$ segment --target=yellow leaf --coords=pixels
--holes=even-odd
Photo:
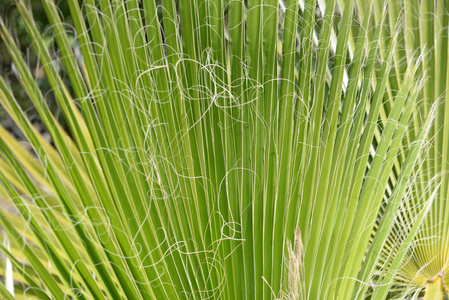
[[[439,273],[441,274],[436,275],[432,280],[428,280],[424,291],[425,293],[423,300],[443,300],[446,294],[446,291],[443,280],[443,274]]]

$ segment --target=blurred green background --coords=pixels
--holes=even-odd
[[[59,116],[59,111],[56,105],[53,95],[50,91],[50,87],[40,64],[32,47],[31,40],[28,35],[24,24],[20,17],[15,5],[15,0],[0,0],[0,15],[6,25],[11,31],[15,37],[17,42],[39,85],[50,107],[55,115]],[[38,130],[43,128],[38,120],[36,112],[31,104],[25,90],[21,86],[20,81],[2,40],[0,38],[0,72],[8,81],[16,97]],[[56,59],[58,50],[55,45],[50,26],[41,3],[43,0],[28,0],[27,2],[33,14],[40,31],[45,38],[46,42],[50,45],[54,55],[56,64],[59,64]],[[0,124],[2,125],[16,136],[20,136],[20,132],[2,108],[0,108]],[[73,33],[72,25],[67,1],[61,0],[56,1],[60,10],[60,14],[67,24],[67,29]],[[67,77],[63,74],[61,74],[63,78]]]

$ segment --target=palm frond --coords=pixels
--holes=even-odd
[[[0,77],[0,104],[17,125],[32,150],[0,126],[0,199],[15,207],[14,211],[0,210],[0,224],[11,247],[0,246],[5,261],[13,265],[14,294],[45,299],[279,299],[338,299],[385,298],[408,267],[410,249],[419,254],[419,247],[411,247],[413,239],[436,234],[433,221],[442,221],[445,213],[437,214],[448,180],[430,182],[432,169],[439,173],[449,166],[437,162],[439,155],[447,152],[446,125],[440,109],[432,109],[434,100],[442,95],[446,85],[423,80],[430,65],[434,75],[448,71],[427,55],[417,55],[416,48],[436,49],[438,60],[444,60],[446,47],[432,48],[433,37],[422,34],[420,43],[409,41],[415,20],[405,13],[405,19],[400,19],[400,6],[381,1],[209,0],[120,1],[68,0],[80,56],[75,55],[69,33],[54,1],[41,0],[55,39],[46,44],[25,1],[17,0],[17,7],[62,114],[59,118],[49,108],[46,98],[5,22],[0,20],[0,34],[22,85],[50,137],[48,142],[34,126],[8,84],[8,78]],[[436,148],[424,159],[423,148],[436,133]],[[0,294],[11,297],[9,288],[0,284]],[[442,3],[437,10],[441,19],[447,20]],[[447,41],[447,37],[440,33],[436,43]],[[423,32],[433,25],[426,19]],[[422,4],[423,14],[432,9]],[[406,13],[414,5],[406,2]]]

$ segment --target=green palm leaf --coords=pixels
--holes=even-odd
[[[0,23],[0,34],[21,83],[51,139],[47,141],[34,126],[3,75],[0,79],[0,104],[17,125],[32,150],[0,126],[0,200],[16,209],[0,209],[0,224],[4,243],[0,249],[7,267],[1,269],[2,278],[14,278],[13,284],[0,284],[0,295],[44,299],[279,299],[382,299],[398,292],[407,293],[409,283],[419,288],[424,284],[407,277],[410,263],[421,257],[419,246],[411,242],[444,231],[442,207],[448,180],[430,180],[447,169],[439,157],[447,152],[444,116],[434,103],[445,91],[445,81],[424,80],[429,65],[433,76],[447,72],[445,67],[437,66],[436,59],[445,62],[445,47],[431,48],[432,37],[423,33],[420,43],[409,41],[415,20],[405,13],[405,27],[400,20],[401,7],[376,1],[214,0],[120,1],[68,0],[80,54],[75,54],[68,31],[53,1],[41,0],[55,38],[46,43],[24,1],[17,0],[17,7],[62,114],[60,119],[49,109],[47,99],[3,19]],[[438,58],[415,54],[425,46],[436,50]],[[437,35],[438,43],[448,41],[443,32]],[[432,28],[430,21],[423,21],[423,31]],[[446,21],[442,3],[437,15]],[[435,142],[426,157],[425,146]],[[413,4],[405,3],[405,10],[413,9]],[[432,10],[422,3],[424,13]]]

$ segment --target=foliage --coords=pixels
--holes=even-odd
[[[5,298],[74,299],[279,299],[383,299],[418,295],[428,280],[447,268],[447,228],[443,221],[446,214],[448,131],[449,105],[436,100],[446,96],[447,66],[447,9],[445,1],[420,2],[317,0],[242,0],[118,1],[102,0],[68,1],[81,56],[75,55],[70,35],[53,0],[41,0],[55,40],[47,44],[24,0],[17,0],[17,7],[62,115],[61,120],[48,108],[47,99],[4,21],[0,21],[0,34],[21,83],[51,139],[47,141],[33,125],[4,77],[0,77],[0,104],[22,132],[33,151],[28,151],[24,144],[0,126],[0,197],[15,210],[0,209],[0,222],[4,243],[0,247],[6,266],[1,270],[7,283],[0,285],[0,292]],[[442,296],[442,289],[429,288]]]

